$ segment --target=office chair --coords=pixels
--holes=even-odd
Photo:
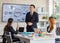
[[[56,38],[55,41],[55,43],[60,43],[60,38]]]
[[[60,35],[60,27],[57,27],[56,30],[56,35]]]
[[[13,43],[10,31],[8,36],[7,34],[6,36],[6,40],[7,42],[5,43]]]
[[[6,35],[6,41],[7,39],[6,43],[19,43],[19,41],[17,41],[13,42],[13,40],[11,36],[11,32],[10,31],[8,35]]]

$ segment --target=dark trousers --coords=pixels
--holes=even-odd
[[[6,43],[6,38],[3,38],[3,39],[2,43]]]

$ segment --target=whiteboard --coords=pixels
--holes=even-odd
[[[25,18],[28,11],[29,12],[30,5],[22,4],[11,4],[5,3],[4,5],[3,3],[2,9],[3,7],[2,12],[3,16],[3,20],[1,21],[6,22],[8,22],[6,21],[10,18],[14,18],[13,19],[16,23],[17,21],[21,22],[25,22]]]

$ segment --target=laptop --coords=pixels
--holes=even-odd
[[[19,27],[19,32],[24,32],[24,27]]]

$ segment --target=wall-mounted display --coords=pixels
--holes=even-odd
[[[13,18],[13,19],[16,23],[17,21],[24,22],[25,20],[26,13],[30,11],[29,10],[30,6],[26,4],[12,4],[4,3],[2,7],[3,7],[2,13],[3,15],[3,20],[1,21],[5,22],[9,19],[7,18]]]

